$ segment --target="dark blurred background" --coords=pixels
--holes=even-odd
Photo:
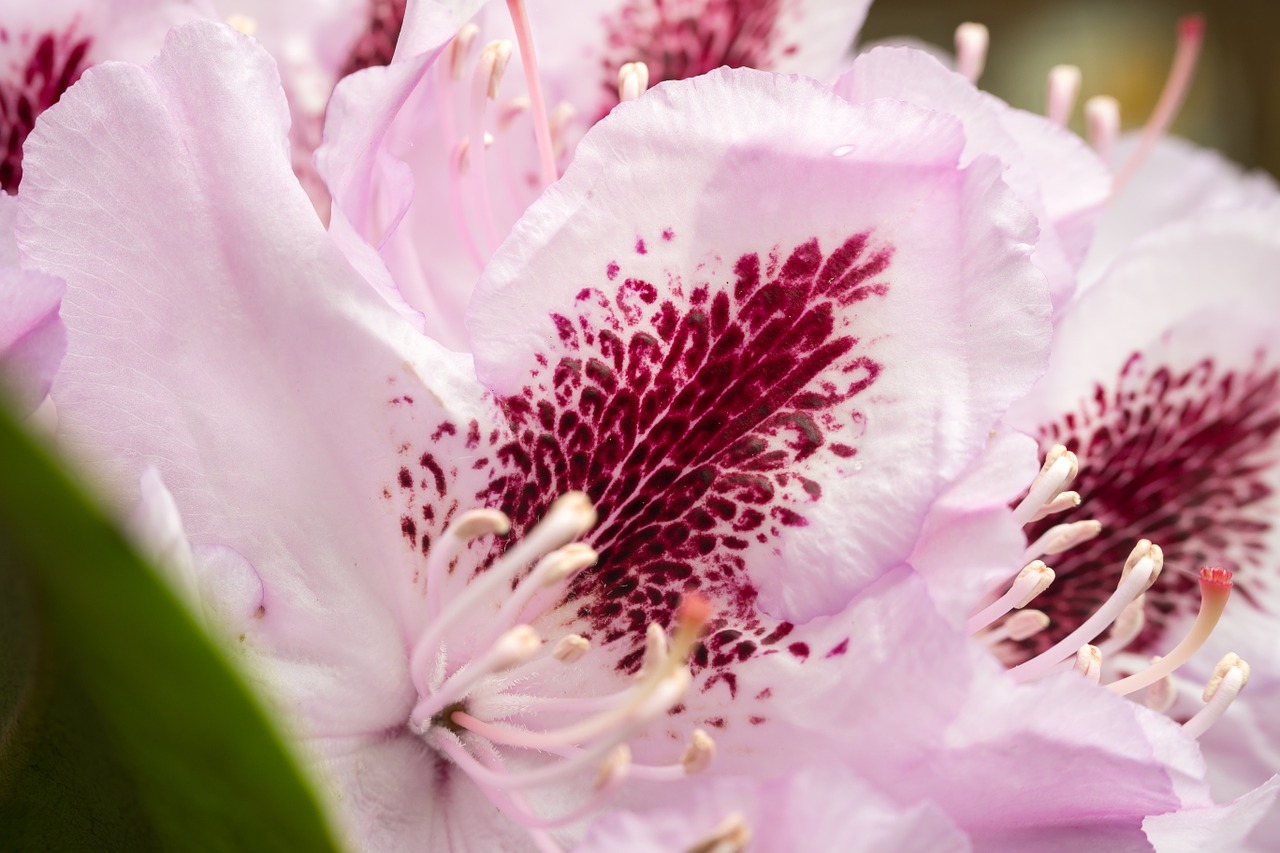
[[[991,45],[981,87],[1021,108],[1043,111],[1047,71],[1056,64],[1068,63],[1081,67],[1084,81],[1073,127],[1082,132],[1081,106],[1090,95],[1109,94],[1120,100],[1125,130],[1140,128],[1160,93],[1175,46],[1177,20],[1186,13],[1203,12],[1208,24],[1198,74],[1172,132],[1219,150],[1245,166],[1261,167],[1280,177],[1280,0],[1053,0],[875,0],[862,33],[862,42],[906,34],[951,49],[955,27],[966,20],[984,23],[991,32]]]

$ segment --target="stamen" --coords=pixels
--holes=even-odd
[[[1219,620],[1229,598],[1232,585],[1231,572],[1220,568],[1203,568],[1201,572],[1200,586],[1202,597],[1200,610],[1194,623],[1186,636],[1164,657],[1141,672],[1108,684],[1106,688],[1120,695],[1126,695],[1154,683],[1183,665],[1206,641]]]
[[[1112,596],[1087,620],[1049,649],[1011,669],[1010,673],[1017,681],[1024,682],[1048,674],[1055,665],[1081,646],[1092,641],[1117,619],[1126,606],[1153,584],[1163,565],[1163,556],[1158,546],[1153,546],[1146,540],[1142,540],[1134,553],[1145,545],[1147,553],[1130,566],[1127,562],[1120,582]]]
[[[1071,509],[1077,508],[1082,504],[1082,499],[1078,492],[1072,491],[1063,491],[1058,496],[1047,502],[1031,517],[1030,521],[1034,522],[1055,514]]]
[[[552,140],[541,82],[539,77],[530,24],[524,0],[506,0],[516,33],[529,95],[536,142],[539,152],[543,185],[554,183],[558,177]]]
[[[497,98],[502,77],[509,62],[513,48],[509,41],[499,40],[488,43],[482,52],[473,75],[468,117],[468,139],[482,139],[488,144],[490,137],[485,130],[487,102]],[[463,169],[463,161],[460,155],[459,171],[468,177],[468,194],[473,202],[472,207],[478,216],[483,236],[490,251],[496,249],[500,239],[494,220],[490,198],[486,159],[481,152],[481,156],[467,157],[467,168]]]
[[[1018,642],[1028,639],[1048,627],[1051,621],[1048,615],[1039,610],[1023,610],[1011,616],[997,628],[981,637],[982,642],[989,647],[993,647],[1006,640]]]
[[[680,763],[686,775],[693,775],[704,772],[714,759],[716,748],[714,740],[703,729],[695,729],[688,745],[681,758]]]
[[[1013,609],[1022,609],[1050,586],[1055,577],[1054,571],[1041,561],[1035,560],[1021,570],[1008,591],[982,610],[970,617],[965,624],[966,633],[972,634],[988,626]]]
[[[647,90],[649,83],[649,72],[646,62],[627,62],[620,67],[618,79],[618,85],[619,101],[623,102],[636,99]]]
[[[238,13],[230,15],[226,19],[226,24],[246,36],[250,37],[254,37],[258,29],[258,22],[256,18],[243,14]]]
[[[558,641],[553,652],[553,657],[558,661],[566,665],[575,663],[583,657],[590,648],[590,642],[579,634],[570,634]]]
[[[439,617],[442,587],[447,566],[471,540],[488,535],[505,535],[510,531],[511,523],[505,514],[497,510],[480,509],[463,512],[449,526],[429,553],[425,573],[426,594],[425,611],[430,619]]]
[[[555,107],[549,118],[549,126],[554,154],[557,158],[563,155],[567,147],[567,132],[569,127],[576,115],[576,109],[569,102],[561,102]]]
[[[1058,65],[1051,69],[1048,76],[1046,116],[1050,121],[1060,126],[1066,126],[1069,121],[1079,94],[1082,78],[1080,67],[1072,65]]]
[[[451,93],[453,82],[461,79],[462,69],[461,65],[479,29],[469,23],[450,45],[452,63],[439,65],[437,84],[435,88],[438,123],[443,144],[450,153],[449,200],[451,212],[463,239],[464,248],[478,271],[483,268],[487,260],[480,252],[463,206],[460,177],[462,173],[462,143],[455,142],[457,134]],[[468,26],[474,29],[469,39],[464,42],[460,42]]]
[[[1020,525],[1028,523],[1046,505],[1060,496],[1068,484],[1079,474],[1079,464],[1076,455],[1061,445],[1055,445],[1046,456],[1042,468],[1033,481],[1028,493],[1013,511],[1013,516],[1016,523]]]
[[[498,130],[505,133],[516,119],[530,109],[530,103],[527,95],[522,94],[511,98],[502,104],[498,112],[497,124]]]
[[[1074,669],[1085,678],[1095,684],[1099,682],[1102,664],[1102,656],[1098,646],[1087,644],[1079,649],[1076,655]]]
[[[979,23],[967,22],[959,25],[955,32],[954,39],[956,54],[956,71],[971,83],[976,85],[984,69],[989,46],[989,32],[987,27]]]
[[[1178,41],[1170,72],[1157,103],[1143,130],[1138,144],[1113,181],[1113,194],[1119,191],[1134,175],[1150,153],[1158,139],[1166,132],[1176,118],[1192,81],[1204,38],[1205,20],[1202,15],[1190,15],[1178,21]]]
[[[1023,556],[1023,560],[1033,560],[1048,555],[1062,553],[1078,545],[1097,537],[1102,531],[1102,524],[1096,520],[1090,519],[1056,525],[1048,530],[1027,548]]]
[[[743,815],[734,811],[728,815],[711,833],[685,850],[684,853],[743,853],[752,839],[752,832]]]
[[[530,625],[520,625],[506,632],[479,658],[471,662],[445,681],[439,689],[421,698],[410,715],[410,722],[420,733],[428,727],[432,718],[450,705],[463,699],[470,690],[483,679],[527,661],[542,647],[542,639]]]
[[[462,176],[468,175],[470,168],[470,137],[464,137],[459,141],[455,155],[456,159],[458,174]],[[486,150],[492,147],[495,141],[494,137],[489,133],[484,133],[484,144]]]
[[[1221,717],[1247,683],[1249,675],[1249,665],[1233,653],[1229,653],[1220,660],[1205,688],[1204,697],[1206,705],[1182,726],[1184,733],[1193,738],[1199,738]]]
[[[515,624],[518,618],[525,616],[524,621],[531,621],[536,614],[521,613],[528,602],[540,591],[561,582],[597,561],[599,555],[590,546],[575,542],[554,551],[541,559],[527,577],[522,580],[503,604],[497,615],[489,621],[488,629],[477,642],[483,648],[493,641],[496,634]]]
[[[447,66],[454,81],[462,81],[466,65],[473,45],[480,32],[479,27],[473,23],[467,23],[461,28],[448,47],[448,61]]]
[[[1102,653],[1108,657],[1126,648],[1141,632],[1145,624],[1145,594],[1141,594],[1127,605],[1113,624],[1107,639],[1099,645]]]
[[[432,621],[416,645],[411,656],[411,675],[421,695],[430,690],[425,680],[426,662],[441,651],[443,638],[459,621],[470,617],[486,602],[497,599],[502,591],[521,570],[539,556],[564,545],[591,529],[596,519],[595,509],[585,494],[571,491],[554,501],[542,521],[468,585],[458,598]],[[447,533],[441,540],[449,540]]]
[[[1087,99],[1084,110],[1087,137],[1091,145],[1103,161],[1109,163],[1113,157],[1115,143],[1120,134],[1120,106],[1118,100],[1111,96],[1101,95]]]

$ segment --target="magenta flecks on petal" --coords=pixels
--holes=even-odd
[[[85,67],[85,59],[92,39],[76,35],[75,23],[60,33],[15,32],[0,26],[0,41],[14,57],[9,66],[0,70],[0,188],[9,193],[16,193],[22,176],[22,148],[39,114],[58,101],[61,96],[79,77]]]
[[[1026,651],[1039,651],[1061,638],[1101,605],[1113,592],[1126,557],[1136,541],[1147,537],[1165,549],[1165,569],[1147,595],[1145,628],[1129,650],[1155,654],[1165,647],[1164,629],[1169,622],[1195,613],[1199,603],[1197,572],[1204,565],[1222,566],[1235,572],[1235,591],[1255,605],[1276,568],[1274,555],[1267,552],[1264,539],[1280,511],[1268,479],[1280,461],[1280,367],[1259,352],[1251,364],[1231,367],[1206,358],[1187,371],[1177,371],[1136,354],[1127,361],[1113,388],[1097,386],[1092,402],[1042,428],[1044,444],[1063,443],[1082,457],[1081,473],[1074,486],[1085,499],[1084,510],[1103,524],[1103,535],[1064,554],[1049,557],[1058,579],[1035,603],[1053,619],[1050,628],[1023,644]],[[1050,517],[1028,532],[1033,539],[1061,518]]]
[[[703,74],[722,66],[768,68],[770,57],[778,53],[794,52],[796,46],[778,45],[777,23],[782,9],[782,0],[628,0],[605,24],[606,44],[602,81],[605,92],[605,112],[617,102],[618,68],[626,62],[643,61],[648,65],[651,85],[662,81],[686,79]]]
[[[647,625],[669,626],[684,594],[696,591],[710,598],[718,614],[692,665],[705,674],[704,689],[722,680],[735,690],[732,666],[757,654],[786,652],[803,661],[812,653],[804,644],[784,641],[792,627],[759,614],[743,552],[764,549],[774,559],[773,543],[785,527],[807,525],[805,509],[823,498],[816,465],[833,472],[854,463],[862,419],[854,400],[875,382],[882,367],[848,328],[854,303],[890,294],[884,274],[893,252],[858,233],[826,256],[815,238],[783,254],[745,254],[732,263],[732,283],[722,288],[676,280],[654,283],[600,272],[596,286],[582,289],[570,310],[553,317],[560,334],[536,360],[539,366],[521,393],[499,400],[510,430],[481,435],[479,425],[440,425],[420,459],[415,449],[391,487],[436,504],[405,513],[405,540],[422,552],[457,507],[449,485],[456,472],[443,449],[465,441],[467,463],[489,479],[470,505],[498,507],[512,517],[514,542],[542,517],[555,496],[581,489],[597,504],[599,523],[587,540],[601,553],[599,564],[575,578],[562,605],[596,642],[609,647],[622,673],[639,668]]]
[[[389,64],[393,56],[403,23],[407,0],[369,0],[369,12],[364,33],[356,42],[339,76],[345,76],[364,68]]]

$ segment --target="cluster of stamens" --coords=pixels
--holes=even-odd
[[[531,118],[539,159],[538,186],[546,187],[558,178],[557,164],[565,156],[576,117],[574,106],[562,101],[548,112],[545,107],[523,3],[509,1],[516,30],[528,92],[507,99],[497,106],[495,116],[490,115],[489,103],[499,100],[502,80],[516,46],[504,39],[485,44],[471,70],[469,86],[464,80],[481,30],[473,23],[464,24],[437,63],[436,93],[440,132],[450,153],[450,202],[468,254],[480,270],[501,240],[496,221],[487,156],[475,150],[480,143],[487,150],[495,145],[494,131],[502,136],[523,114]],[[619,101],[633,100],[645,92],[649,84],[649,69],[643,62],[624,62],[617,75]],[[513,152],[497,160],[504,172],[497,182],[505,187],[516,216],[528,200],[526,187],[533,177],[516,174]]]
[[[1164,567],[1163,549],[1145,538],[1135,544],[1120,572],[1114,593],[1076,628],[1046,650],[1010,668],[1010,676],[1022,683],[1072,669],[1094,683],[1101,683],[1105,663],[1116,658],[1132,673],[1105,684],[1105,688],[1122,697],[1146,688],[1146,705],[1167,712],[1177,694],[1172,675],[1204,645],[1223,614],[1232,586],[1231,572],[1220,568],[1200,569],[1201,604],[1197,617],[1185,637],[1167,654],[1144,661],[1120,654],[1140,634],[1144,623],[1144,593],[1154,584]],[[1039,557],[1062,553],[1098,535],[1102,528],[1094,519],[1053,526],[1025,551],[1028,561],[1005,591],[967,619],[966,631],[991,648],[1006,641],[1024,641],[1050,626],[1051,620],[1043,611],[1025,608],[1054,583],[1055,573]],[[1080,470],[1076,455],[1060,445],[1051,449],[1024,499],[1012,510],[1015,519],[1024,525],[1080,505],[1080,495],[1067,489]],[[1221,659],[1204,692],[1205,707],[1183,725],[1190,736],[1199,737],[1220,717],[1248,680],[1248,665],[1232,653]],[[1105,640],[1095,645],[1094,641],[1110,630]]]
[[[632,683],[614,694],[590,698],[532,695],[522,692],[546,668],[578,665],[590,658],[591,641],[573,632],[548,643],[531,624],[561,600],[572,577],[597,561],[596,551],[578,540],[595,526],[596,512],[584,493],[568,493],[553,503],[543,520],[475,576],[459,594],[446,603],[442,591],[450,565],[477,539],[510,533],[511,524],[502,512],[484,509],[461,513],[431,550],[426,567],[426,628],[410,656],[411,675],[419,698],[408,719],[409,726],[471,778],[496,806],[529,830],[545,849],[558,849],[545,831],[577,822],[599,808],[604,799],[628,778],[664,781],[703,771],[713,759],[716,744],[703,730],[695,730],[678,761],[660,766],[633,763],[627,742],[667,714],[681,701],[692,680],[686,661],[712,614],[706,600],[688,596],[680,607],[671,636],[657,623],[648,626],[643,664]],[[536,814],[524,797],[527,792],[553,785],[571,785],[590,779],[590,792],[572,812],[550,817]],[[475,649],[460,666],[450,665],[450,637],[465,636],[466,649]],[[507,767],[512,751],[523,755],[520,770]],[[566,724],[539,729],[536,724],[545,716]],[[529,768],[527,759],[540,754],[551,758]]]

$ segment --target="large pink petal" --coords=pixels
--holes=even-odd
[[[1243,850],[1246,837],[1267,811],[1273,809],[1280,789],[1280,775],[1275,775],[1259,787],[1229,803],[1150,817],[1144,822],[1144,831],[1157,853],[1196,853],[1207,850]],[[1261,849],[1271,849],[1274,837],[1264,840]]]
[[[1000,412],[1035,376],[1045,352],[1047,308],[1042,278],[1027,259],[1031,219],[999,182],[992,160],[956,167],[963,139],[954,120],[894,101],[852,107],[810,81],[744,70],[661,86],[637,102],[623,105],[583,140],[570,171],[532,207],[486,270],[469,317],[479,375],[513,415],[523,453],[548,467],[545,491],[584,488],[602,504],[603,525],[647,538],[691,526],[720,538],[727,582],[708,587],[740,608],[759,602],[771,614],[801,618],[832,611],[909,552],[930,500],[977,455]],[[598,539],[627,562],[644,539],[622,543],[602,534]]]
[[[262,578],[264,610],[244,626],[246,646],[274,658],[272,690],[291,706],[306,703],[303,729],[350,734],[403,722],[411,698],[399,608],[417,568],[403,558],[400,510],[381,493],[396,471],[400,433],[414,428],[402,399],[472,417],[479,394],[464,360],[450,362],[400,321],[335,250],[291,172],[285,140],[289,119],[272,60],[263,50],[228,28],[203,23],[173,31],[159,60],[147,68],[117,65],[92,70],[47,116],[30,140],[28,174],[21,201],[20,241],[34,264],[67,280],[68,356],[55,389],[62,445],[83,463],[107,499],[122,511],[136,500],[139,474],[152,465],[164,476],[193,545],[231,547]]]
[[[1033,259],[1048,277],[1055,308],[1064,306],[1076,288],[1076,274],[1110,189],[1110,177],[1105,166],[1077,136],[1042,117],[1019,110],[982,91],[924,51],[908,48],[879,48],[860,55],[835,85],[837,93],[855,103],[866,103],[877,98],[895,98],[956,115],[963,122],[966,141],[962,164],[985,153],[997,156],[1007,165],[1004,178],[1019,198],[1034,211],[1042,228]]]

